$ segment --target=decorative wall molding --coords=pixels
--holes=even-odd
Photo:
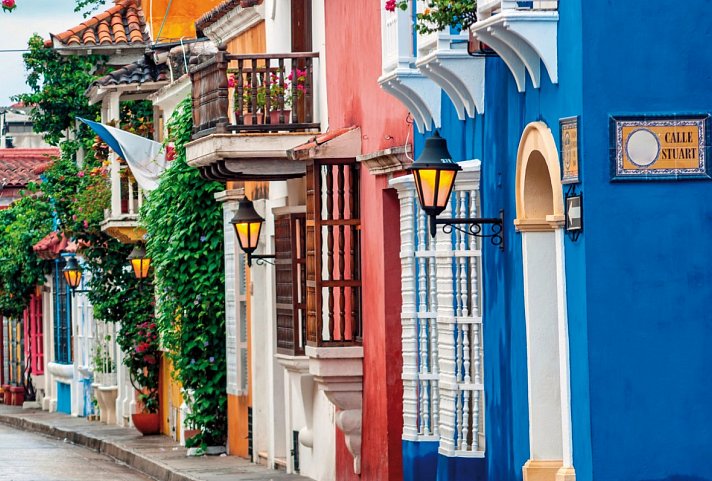
[[[363,347],[359,346],[325,348],[321,347],[306,346],[305,352],[309,359],[309,372],[314,376],[314,380],[332,404],[339,410],[336,415],[335,422],[338,429],[344,434],[346,446],[354,458],[354,474],[361,474],[362,397],[363,393]]]
[[[203,33],[217,45],[223,44],[239,36],[265,19],[265,7],[263,3],[252,7],[237,7],[203,30]]]
[[[466,116],[473,117],[478,113],[484,113],[485,60],[483,56],[474,57],[468,54],[469,32],[463,31],[458,34],[452,34],[449,28],[442,31],[416,35],[418,49],[416,67],[447,93],[456,109],[460,120],[465,120]],[[422,0],[417,1],[419,13],[429,7],[429,2]]]
[[[384,91],[393,96],[407,108],[413,117],[419,131],[423,133],[433,127],[439,128],[441,120],[441,93],[437,85],[415,68],[415,54],[413,46],[414,33],[411,7],[404,11],[399,9],[391,13],[382,8],[381,20],[382,46],[382,74],[378,81]]]
[[[436,128],[441,128],[441,92],[438,86],[421,72],[413,68],[403,69],[399,68],[379,78],[378,81],[382,88],[402,103],[410,112],[420,133]]]
[[[356,157],[357,161],[361,162],[368,168],[369,172],[375,175],[380,175],[402,171],[408,168],[414,161],[408,156],[412,150],[411,143],[404,146],[395,147],[367,154],[361,155]]]
[[[465,120],[466,116],[473,118],[478,113],[483,115],[485,107],[484,95],[485,91],[485,60],[484,56],[475,57],[471,56],[462,48],[454,49],[448,48],[436,50],[424,57],[418,59],[416,65],[425,75],[431,79],[448,94],[455,107],[460,120]]]
[[[528,72],[534,88],[540,88],[540,60],[544,64],[552,83],[558,84],[558,56],[557,49],[558,13],[556,0],[536,0],[531,8],[520,8],[518,2],[510,0],[496,0],[478,4],[478,21],[469,28],[475,37],[489,46],[503,59],[514,76],[519,92],[525,92],[526,72]]]

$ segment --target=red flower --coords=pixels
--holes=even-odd
[[[385,8],[387,11],[394,12],[396,8],[396,0],[387,0],[385,3]]]
[[[11,12],[12,11],[16,8],[16,4],[15,0],[2,0],[2,10]]]
[[[174,147],[170,145],[166,146],[166,152],[165,157],[166,161],[173,161],[175,158],[176,152]]]

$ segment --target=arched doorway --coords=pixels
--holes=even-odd
[[[554,139],[548,127],[542,122],[533,122],[525,128],[518,150],[516,181],[516,197],[517,217],[514,224],[522,236],[522,247],[527,348],[528,388],[530,435],[530,458],[523,468],[525,481],[575,481],[573,464],[569,372],[568,328],[566,308],[566,288],[564,264],[564,210],[558,153]]]

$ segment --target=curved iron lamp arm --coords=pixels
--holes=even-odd
[[[489,238],[492,245],[499,246],[501,250],[504,250],[504,238],[503,234],[504,230],[504,210],[500,210],[500,215],[496,218],[443,218],[439,219],[434,216],[430,216],[430,232],[432,237],[435,237],[438,225],[442,225],[443,232],[448,234],[455,230],[471,236],[482,238]],[[487,225],[491,226],[488,233],[483,233],[483,226]],[[464,227],[459,226],[464,225]]]

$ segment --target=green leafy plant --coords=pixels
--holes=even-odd
[[[477,5],[476,0],[428,0],[426,8],[421,12],[416,14],[416,28],[419,33],[424,34],[435,32],[448,28],[454,28],[460,30],[468,29],[476,20],[476,9]],[[407,10],[414,0],[386,0],[384,8],[389,11],[395,11],[396,9]]]
[[[20,199],[12,204],[8,209],[0,211],[0,314],[13,318],[20,318],[38,284],[43,284],[46,267],[46,262],[36,256],[32,248],[34,244],[38,242],[52,231],[52,208],[46,197],[42,196],[35,184],[31,184]]]
[[[169,130],[168,140],[175,143],[176,157],[171,167],[162,174],[160,185],[148,197],[141,211],[141,221],[147,232],[147,252],[154,266],[156,290],[160,301],[156,307],[156,322],[162,342],[175,366],[175,374],[185,390],[193,394],[186,399],[192,411],[185,421],[202,431],[186,443],[190,446],[223,445],[226,439],[226,390],[223,237],[223,216],[221,206],[214,200],[214,194],[222,190],[224,186],[203,179],[197,170],[187,165],[185,146],[191,139],[192,123],[191,103],[189,98],[182,101],[168,124]]]
[[[76,116],[92,119],[98,117],[99,105],[90,106],[85,91],[96,78],[97,72],[101,72],[106,57],[94,55],[83,56],[77,55],[60,55],[55,49],[44,47],[44,40],[38,35],[33,35],[28,42],[29,52],[22,55],[27,73],[26,82],[32,92],[18,95],[13,99],[37,107],[30,112],[34,130],[44,134],[46,141],[53,145],[58,145],[62,139],[68,139],[67,133],[74,129]]]

